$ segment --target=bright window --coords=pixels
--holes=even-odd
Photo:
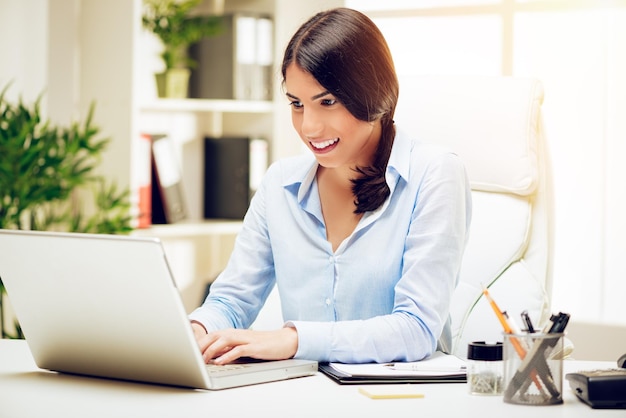
[[[544,114],[546,133],[553,165],[556,213],[553,308],[573,313],[577,319],[625,323],[626,313],[623,297],[626,292],[626,217],[626,165],[622,161],[626,151],[626,50],[626,1],[502,0],[482,1],[460,0],[370,0],[348,0],[345,5],[364,11],[375,20],[387,38],[400,74],[467,74],[532,76],[542,80],[545,89]]]

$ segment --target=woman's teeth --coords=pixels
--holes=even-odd
[[[320,142],[311,142],[311,144],[314,148],[319,149],[323,149],[332,145],[338,142],[339,138],[335,138],[333,139],[332,139]]]

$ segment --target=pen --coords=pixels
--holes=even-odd
[[[391,363],[389,364],[385,364],[385,366],[393,370],[411,371],[426,372],[440,372],[444,373],[449,372],[463,372],[466,370],[466,366],[425,366],[420,364],[414,363]]]
[[[522,332],[515,321],[510,318],[506,311],[505,310],[502,314],[506,319],[511,329],[513,334],[520,335],[522,334]],[[520,343],[525,351],[528,352],[529,347],[527,343],[523,338],[520,342]],[[522,357],[520,356],[520,358],[524,358]]]
[[[518,327],[516,322],[511,319],[506,311],[502,312],[502,313],[510,327],[513,334],[521,335],[522,332],[520,328]]]
[[[563,333],[569,321],[570,315],[566,313],[559,312],[559,315],[552,315],[550,319],[553,323],[547,333]]]
[[[521,314],[522,319],[526,325],[528,333],[533,333],[536,331],[535,330],[530,317],[527,310],[524,310]]]

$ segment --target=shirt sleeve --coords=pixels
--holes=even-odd
[[[423,172],[410,177],[409,181],[419,182],[419,191],[416,196],[409,229],[406,235],[402,274],[394,289],[394,306],[392,314],[361,320],[326,322],[292,321],[288,325],[297,328],[299,343],[296,357],[330,361],[353,363],[398,361],[417,361],[430,355],[437,347],[438,339],[449,330],[449,305],[456,285],[467,238],[471,215],[471,193],[464,167],[457,155],[446,153],[439,156],[429,163]]]
[[[275,284],[275,277],[273,259],[264,214],[266,181],[259,188],[251,201],[250,206],[244,218],[242,229],[236,239],[234,248],[226,267],[211,285],[211,291],[202,305],[189,315],[189,319],[199,322],[209,331],[231,328],[248,328],[253,322]]]

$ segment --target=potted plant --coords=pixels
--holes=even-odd
[[[109,140],[99,137],[99,129],[91,123],[95,106],[91,105],[88,115],[83,124],[73,123],[68,127],[58,127],[43,119],[39,105],[41,97],[31,105],[24,104],[21,99],[16,105],[5,100],[6,86],[0,93],[0,229],[57,230],[71,232],[102,233],[127,233],[132,230],[131,223],[129,190],[119,190],[114,183],[107,183],[104,178],[93,173]],[[13,334],[5,328],[5,300],[4,289],[0,276],[0,337],[22,337],[17,323]]]
[[[163,45],[161,57],[165,65],[165,70],[161,73],[155,74],[156,78],[159,97],[167,97],[186,98],[188,94],[188,86],[190,71],[196,64],[188,55],[189,46],[205,37],[217,34],[221,29],[221,18],[217,16],[204,16],[193,13],[202,0],[144,0],[144,6],[142,20],[143,27],[154,33],[159,38]]]

